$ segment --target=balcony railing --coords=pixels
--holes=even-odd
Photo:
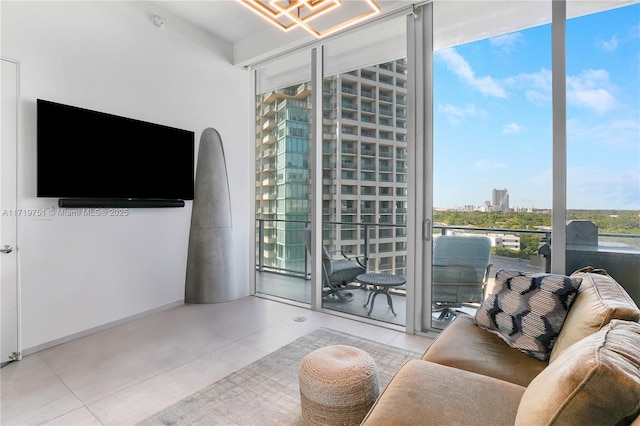
[[[379,252],[399,257],[395,262],[395,269],[403,271],[407,262],[402,258],[406,253],[406,223],[386,223],[369,221],[373,216],[362,216],[360,223],[349,222],[323,221],[323,245],[330,246],[335,244],[359,247],[360,253],[349,253],[367,258]],[[302,237],[290,239],[292,234],[308,226],[310,222],[306,220],[293,220],[260,218],[256,220],[257,233],[256,238],[257,249],[256,258],[256,269],[305,278],[309,277],[307,250],[301,249],[297,265],[305,265],[300,268],[288,268],[285,261],[280,264],[275,248],[285,246],[284,241],[267,237],[265,230],[271,229],[286,230],[281,234],[289,241],[299,240],[298,246],[304,247]],[[540,237],[538,252],[529,259],[514,259],[520,262],[529,260],[531,269],[537,271],[550,270],[550,252],[551,230],[529,229],[491,228],[465,226],[433,226],[433,237],[455,233],[488,235],[495,234],[536,235]],[[599,233],[599,241],[603,243],[591,252],[596,253],[622,253],[625,264],[624,268],[635,271],[638,267],[640,255],[640,235],[631,234]],[[630,293],[634,298],[640,296],[637,279],[629,280],[625,276],[615,277]],[[514,262],[498,254],[491,256],[495,269],[503,267],[499,262]],[[266,207],[262,213],[276,214],[275,209]],[[326,208],[322,213],[335,214],[335,208]],[[567,245],[567,255],[571,254],[572,248]],[[361,206],[360,213],[370,210]],[[333,242],[338,234],[341,240]],[[381,272],[379,268],[368,272]],[[388,241],[394,236],[398,241]],[[386,265],[385,271],[391,270]]]

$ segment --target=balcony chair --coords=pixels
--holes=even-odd
[[[434,312],[441,311],[438,320],[445,320],[456,313],[451,308],[482,302],[491,266],[489,259],[491,251],[491,240],[485,236],[444,235],[435,238],[433,250],[432,299]]]
[[[323,292],[323,298],[325,301],[342,302],[347,302],[353,299],[353,294],[345,290],[348,284],[354,282],[357,276],[366,272],[366,257],[347,256],[342,250],[338,250],[342,254],[342,259],[332,259],[329,253],[323,245],[322,250]],[[303,232],[303,237],[307,251],[311,254],[311,230],[307,228]]]

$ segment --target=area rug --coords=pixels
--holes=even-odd
[[[324,346],[338,344],[350,345],[364,350],[372,356],[376,363],[381,391],[385,388],[398,369],[409,359],[419,358],[421,354],[324,328],[320,328],[306,335],[216,382],[189,397],[179,401],[139,423],[142,425],[300,425],[300,402],[298,376],[298,369],[304,356],[316,349]]]

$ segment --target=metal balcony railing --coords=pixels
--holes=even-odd
[[[387,223],[367,221],[371,216],[362,216],[362,222],[357,223],[353,222],[323,221],[323,243],[327,246],[331,246],[336,235],[341,235],[340,245],[346,244],[360,248],[361,252],[352,254],[368,258],[377,252],[405,254],[407,248],[405,240],[407,234],[406,223]],[[292,269],[285,267],[278,266],[278,257],[276,248],[285,246],[284,240],[278,243],[278,239],[268,238],[264,230],[273,229],[284,230],[282,238],[290,238],[292,232],[302,231],[304,227],[310,224],[308,220],[262,219],[256,219],[257,232],[256,237],[257,250],[256,255],[256,269],[261,272],[266,271],[305,278],[309,278],[308,261],[308,255],[305,248],[302,252],[298,264],[304,264],[304,268]],[[543,230],[475,227],[467,226],[433,226],[433,236],[450,234],[454,232],[460,232],[476,234],[534,234],[540,236],[541,245],[551,241],[552,230]],[[640,235],[632,234],[599,233],[599,238],[622,240],[630,242],[629,247],[640,246]],[[395,261],[395,268],[406,268],[406,260]],[[323,214],[336,214],[335,208],[324,208]],[[388,238],[400,239],[391,248]],[[371,209],[360,207],[360,213],[371,210],[375,212],[375,208]],[[304,248],[301,235],[298,244]],[[270,213],[275,213],[275,209],[265,208]],[[379,239],[388,239],[384,243]],[[267,248],[265,241],[270,243]],[[544,268],[548,270],[548,263]]]

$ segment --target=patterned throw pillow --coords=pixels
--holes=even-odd
[[[563,324],[568,311],[576,295],[582,279],[563,275],[541,274],[533,275],[518,271],[501,269],[496,275],[494,292],[485,299],[475,315],[476,324],[499,335],[508,345],[544,362],[549,359],[550,353]]]

